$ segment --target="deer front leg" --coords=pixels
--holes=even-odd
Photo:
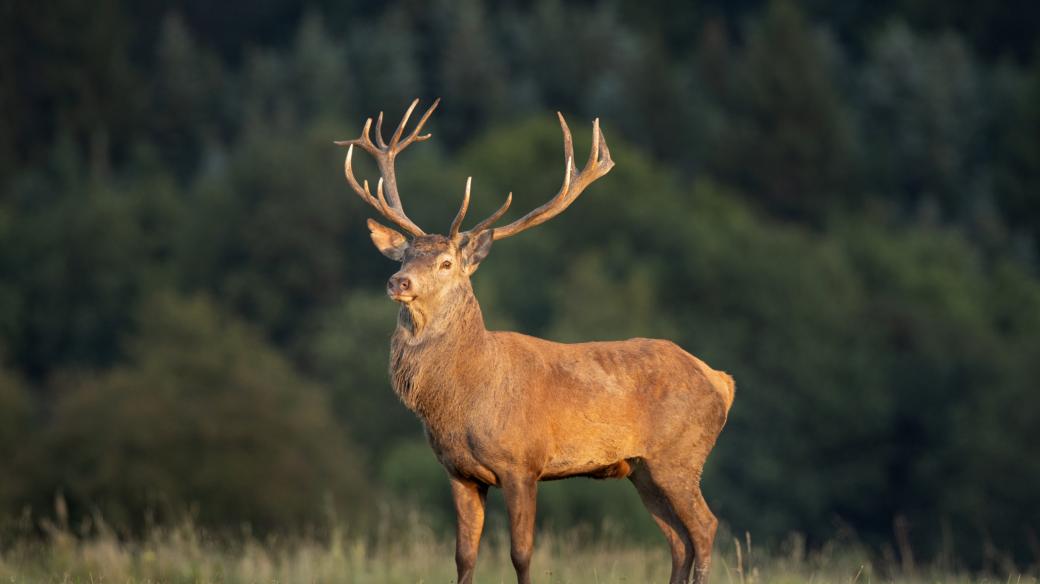
[[[458,584],[468,584],[472,582],[484,522],[487,490],[487,485],[450,476],[451,489],[457,516],[457,528],[456,561],[458,576],[457,580]]]
[[[519,478],[510,480],[503,480],[502,487],[510,522],[511,548],[511,559],[517,574],[518,584],[530,584],[530,563],[533,551],[536,507],[537,481],[533,478]]]

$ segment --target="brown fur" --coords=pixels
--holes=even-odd
[[[471,582],[483,521],[487,487],[502,487],[510,516],[513,561],[521,584],[529,581],[537,481],[579,476],[630,479],[669,542],[673,557],[672,584],[706,581],[717,522],[704,501],[699,488],[702,467],[724,425],[734,396],[734,381],[728,374],[714,370],[670,341],[648,339],[572,344],[561,344],[512,332],[487,331],[469,279],[490,246],[491,238],[417,236],[404,248],[392,230],[370,221],[374,241],[386,255],[403,259],[402,269],[394,277],[409,279],[407,296],[391,288],[391,295],[403,303],[391,344],[390,371],[393,388],[404,404],[422,419],[432,449],[449,474],[458,517],[457,563],[460,582]]]

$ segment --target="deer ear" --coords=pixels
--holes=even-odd
[[[489,253],[493,240],[493,230],[488,229],[481,232],[474,237],[467,237],[463,242],[462,248],[463,258],[467,275],[474,273],[478,268],[480,263]]]
[[[367,223],[372,241],[379,251],[385,256],[396,261],[400,261],[403,257],[405,251],[409,245],[405,236],[394,230],[384,226],[370,218]]]

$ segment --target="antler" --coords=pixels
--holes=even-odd
[[[591,152],[585,167],[578,173],[575,167],[572,137],[568,126],[562,114],[557,112],[563,134],[565,154],[565,175],[563,184],[558,192],[551,200],[528,213],[519,219],[501,228],[496,228],[493,235],[494,241],[510,237],[553,218],[570,206],[590,184],[608,173],[614,166],[607,144],[600,130],[598,118],[594,120]]]
[[[589,158],[584,168],[579,172],[575,169],[572,135],[562,114],[557,112],[563,134],[565,154],[565,175],[563,184],[558,192],[552,199],[515,221],[503,227],[494,229],[493,235],[494,241],[507,238],[547,221],[558,215],[571,205],[590,184],[608,173],[614,166],[606,141],[600,130],[598,117],[594,122],[592,146]],[[488,228],[504,214],[511,204],[512,192],[501,208],[467,233],[476,234]],[[452,235],[455,235],[468,206],[470,184],[467,180],[467,189],[463,204],[452,226]]]
[[[458,236],[461,225],[467,211],[470,202],[472,177],[468,177],[463,201],[458,212],[451,225],[449,236],[454,239]],[[496,212],[473,228],[465,232],[471,234],[477,234],[485,230],[500,218],[508,209],[511,204],[512,198],[512,192],[510,192],[505,202]]]
[[[416,98],[407,110],[389,142],[385,142],[382,133],[383,112],[380,112],[376,122],[375,143],[371,140],[370,133],[372,118],[367,119],[360,137],[354,140],[336,141],[337,145],[349,147],[345,160],[344,169],[347,181],[360,197],[384,216],[414,236],[426,235],[424,231],[408,218],[403,209],[397,186],[394,164],[395,157],[412,143],[424,141],[430,138],[431,134],[419,135],[422,128],[439,104],[439,99],[435,100],[409,135],[402,139],[408,119],[419,102]],[[377,186],[377,196],[373,198],[367,180],[360,184],[354,175],[352,167],[353,146],[357,146],[370,154],[376,161],[380,171],[381,177]]]

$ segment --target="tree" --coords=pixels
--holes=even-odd
[[[427,97],[423,76],[424,68],[419,60],[424,48],[415,32],[415,27],[404,4],[397,4],[387,8],[375,22],[368,21],[356,23],[350,30],[348,51],[351,58],[351,70],[356,72],[356,78],[360,82],[350,89],[355,99],[358,114],[370,115],[374,112],[382,111],[391,112],[403,111],[409,100],[415,97]]]
[[[179,225],[176,261],[183,286],[196,290],[206,290],[240,316],[260,326],[277,341],[288,343],[312,314],[336,302],[347,279],[346,238],[351,225],[359,231],[364,225],[350,214],[348,193],[344,191],[342,174],[333,170],[342,165],[342,152],[330,146],[332,135],[318,126],[302,130],[264,122],[249,130],[231,149],[227,163],[196,184],[188,197],[187,215]]]
[[[993,163],[995,199],[1005,222],[1013,229],[1025,235],[1027,251],[1023,254],[1035,264],[1040,254],[1040,198],[1036,197],[1040,190],[1040,142],[1035,138],[1040,132],[1040,58],[1029,71],[1021,71],[1016,68],[1005,68],[996,76],[997,104],[998,117],[996,123],[994,146],[996,151]]]
[[[40,497],[63,491],[73,514],[87,514],[96,507],[114,525],[141,525],[147,516],[177,520],[191,509],[200,525],[231,529],[246,523],[261,531],[320,523],[330,503],[354,516],[365,506],[364,460],[352,449],[330,417],[322,391],[301,376],[251,329],[218,311],[207,299],[159,295],[149,300],[137,314],[138,332],[127,341],[128,362],[102,374],[85,376],[67,375],[56,383],[57,402],[45,433],[46,455],[51,462],[36,486]]]
[[[574,257],[571,268],[558,285],[554,301],[558,314],[547,337],[564,342],[578,342],[590,340],[607,340],[636,337],[677,338],[679,333],[659,308],[661,299],[655,283],[661,280],[650,264],[643,262],[641,257],[630,253],[618,253],[616,258],[592,251],[588,251]],[[590,297],[588,290],[596,291]]]
[[[0,227],[3,249],[0,253],[0,308],[13,311],[0,317],[0,328],[15,364],[31,379],[41,379],[57,368],[73,366],[91,368],[108,366],[119,358],[118,340],[130,324],[138,298],[165,281],[172,242],[171,224],[176,221],[179,208],[170,181],[161,174],[138,180],[128,180],[117,186],[107,181],[89,181],[70,146],[68,161],[56,161],[51,172],[34,172],[11,189],[13,203],[8,207],[8,228]]]
[[[230,85],[226,80],[226,72],[215,56],[199,46],[181,17],[176,13],[168,13],[162,20],[156,47],[156,70],[151,95],[151,112],[147,119],[148,125],[153,131],[152,139],[161,146],[161,152],[166,163],[171,165],[178,176],[188,177],[200,160],[203,145],[218,140],[225,125],[229,124],[228,99]]]
[[[982,298],[995,342],[985,337],[972,340],[972,344],[990,348],[983,355],[985,367],[979,379],[956,406],[951,416],[953,435],[948,445],[949,455],[957,461],[948,484],[955,488],[944,489],[941,509],[955,519],[958,531],[954,536],[960,541],[985,541],[988,548],[967,550],[973,563],[993,564],[995,569],[1007,559],[994,554],[1008,553],[1013,558],[1030,558],[1035,527],[1040,521],[1040,503],[1024,485],[1040,485],[1040,460],[1024,454],[1040,441],[1040,408],[1028,405],[1035,394],[1035,381],[1040,373],[1040,361],[1036,357],[1036,340],[1040,326],[1040,287],[1032,276],[1015,263],[1007,260],[996,263],[986,275],[990,283]]]
[[[389,340],[395,325],[398,307],[383,293],[377,290],[358,290],[345,297],[342,302],[315,317],[306,337],[312,340],[305,357],[315,375],[324,380],[329,389],[330,401],[337,417],[352,433],[352,439],[378,457],[403,437],[420,435],[421,429],[414,415],[401,404],[389,385],[388,368]]]
[[[279,51],[257,47],[248,52],[240,86],[243,123],[241,129],[246,133],[266,128],[270,129],[291,130],[302,128],[314,121],[338,120],[351,101],[353,82],[344,45],[330,38],[320,12],[308,12],[299,23],[291,49]]]
[[[11,128],[11,135],[0,139],[0,151],[13,149],[19,163],[38,163],[46,159],[46,150],[63,134],[73,137],[89,162],[93,174],[99,176],[108,173],[114,146],[128,135],[139,110],[141,93],[135,90],[139,80],[129,57],[131,26],[118,0],[103,0],[88,7],[77,2],[63,1],[46,5],[18,4],[4,9],[5,36],[21,56],[5,64],[5,90],[0,90],[0,101],[20,115],[7,118],[3,124]],[[9,93],[7,82],[18,90]]]
[[[445,98],[447,107],[460,113],[441,122],[442,131],[450,142],[460,142],[466,127],[479,127],[509,111],[511,96],[508,86],[509,71],[494,39],[493,21],[486,16],[482,0],[466,0],[462,2],[441,2],[430,12],[435,28],[435,38],[432,43],[441,50],[436,61],[439,67],[436,78],[435,91]]]
[[[874,193],[895,199],[899,208],[914,213],[926,203],[936,207],[948,218],[967,219],[986,192],[988,179],[982,166],[984,160],[978,147],[988,122],[980,90],[980,80],[973,60],[960,38],[951,33],[933,38],[919,38],[901,23],[893,23],[883,30],[871,46],[869,60],[863,68],[858,91],[868,186]]]
[[[854,168],[852,133],[848,115],[828,66],[828,54],[838,50],[815,34],[795,4],[786,0],[774,0],[749,30],[738,75],[736,101],[730,113],[732,118],[713,165],[714,173],[731,184],[738,186],[772,212],[783,217],[817,222],[831,209],[848,206],[849,188],[846,182]]]
[[[312,11],[303,15],[296,33],[291,55],[292,84],[284,90],[284,94],[295,96],[300,117],[304,119],[330,117],[336,120],[351,108],[351,89],[358,83],[348,66],[348,58],[344,44],[336,41],[330,36],[321,13]]]

